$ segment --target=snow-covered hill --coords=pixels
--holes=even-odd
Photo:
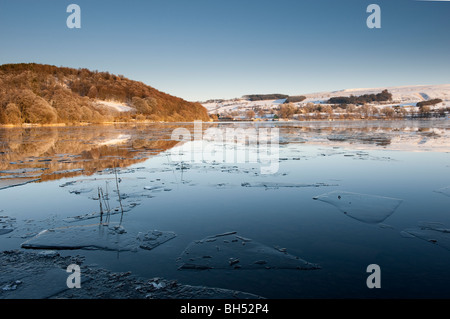
[[[438,108],[450,106],[450,84],[444,84],[440,85],[424,85],[408,86],[369,88],[348,89],[337,91],[301,94],[307,98],[304,101],[294,104],[299,106],[304,105],[310,102],[315,104],[324,103],[332,97],[351,96],[351,95],[358,96],[366,94],[376,94],[386,89],[393,95],[393,103],[385,104],[382,107],[390,105],[415,106],[419,102],[434,99],[441,99],[444,101],[435,106]],[[202,105],[207,109],[210,114],[223,114],[230,113],[234,111],[243,112],[256,108],[269,109],[278,108],[285,100],[250,101],[242,98],[227,100],[205,103]]]
[[[303,102],[322,102],[327,100],[331,97],[346,96],[352,96],[350,95],[358,96],[366,94],[376,94],[381,92],[382,90],[387,89],[393,96],[393,102],[399,102],[395,104],[415,104],[418,102],[438,98],[442,99],[444,101],[450,101],[450,84],[444,84],[440,85],[428,85],[406,86],[393,87],[375,88],[370,88],[348,89],[339,91],[304,94],[308,98]]]

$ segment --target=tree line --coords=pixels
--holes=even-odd
[[[430,100],[419,102],[415,105],[418,107],[429,106],[432,106],[442,102],[444,101],[441,99],[433,99],[431,100]]]
[[[284,119],[372,119],[386,118],[388,119],[403,118],[419,118],[444,117],[450,114],[450,107],[442,108],[438,110],[432,110],[427,106],[423,106],[416,110],[399,106],[392,106],[376,107],[372,105],[354,105],[356,104],[340,105],[316,104],[311,102],[301,106],[297,106],[291,103],[283,104],[276,110],[271,111],[279,118]],[[261,116],[265,114],[257,112],[256,113]]]
[[[392,95],[388,90],[384,90],[380,93],[376,94],[366,94],[359,96],[355,96],[351,95],[350,97],[334,97],[330,98],[327,102],[329,104],[351,104],[362,105],[367,103],[378,102],[384,102],[392,100]]]
[[[271,100],[287,99],[289,96],[290,95],[278,94],[254,94],[252,95],[246,95],[242,97],[245,99],[247,99],[251,101]]]

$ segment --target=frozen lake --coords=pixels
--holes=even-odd
[[[59,249],[62,255],[78,254],[86,256],[86,264],[94,264],[115,271],[127,271],[144,278],[161,277],[185,284],[233,289],[272,298],[450,298],[450,150],[450,120],[445,120],[399,121],[206,123],[152,124],[37,128],[0,128],[0,249]],[[381,289],[368,289],[366,267],[375,263],[381,268]],[[277,137],[269,143],[261,137],[268,132]],[[228,133],[237,135],[231,140],[222,140]],[[178,141],[184,133],[184,143]]]

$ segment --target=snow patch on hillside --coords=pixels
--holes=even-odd
[[[135,110],[135,109],[123,103],[112,101],[104,101],[100,100],[96,103],[102,106],[106,106],[107,107],[115,110],[119,112],[129,112]]]

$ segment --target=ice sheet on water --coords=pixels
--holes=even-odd
[[[146,233],[138,233],[137,238],[140,242],[139,247],[143,249],[150,250],[176,237],[176,235],[174,232],[166,231],[153,230]]]
[[[144,186],[145,191],[146,190],[153,191],[160,191],[164,189],[164,185],[156,185],[152,186]]]
[[[45,255],[14,250],[0,252],[0,267],[1,271],[0,282],[0,299],[47,299],[63,291],[68,289],[66,282],[68,275],[65,269],[70,263],[81,263],[82,259],[69,256],[63,257],[56,254],[52,255],[49,253]],[[91,279],[87,276],[81,276],[81,282],[82,286]]]
[[[15,226],[16,222],[16,218],[7,216],[0,216],[0,235],[4,235],[9,233],[13,231],[17,227]]]
[[[36,182],[40,180],[40,178],[30,178],[32,179],[24,178],[19,178],[17,179],[8,179],[4,182],[0,183],[0,190],[6,189],[14,187],[26,185],[26,184]]]
[[[287,253],[284,249],[278,249],[264,245],[247,238],[239,236],[236,232],[230,232],[212,236],[190,243],[178,259],[181,264],[179,270],[190,269],[196,270],[213,269],[299,269],[304,270],[319,269],[319,266]]]
[[[13,179],[30,178],[37,178],[41,176],[41,174],[18,174],[14,175],[6,175],[0,176],[0,180],[2,179],[6,180],[7,179]]]
[[[21,244],[21,248],[37,249],[72,250],[77,249],[94,250],[129,251],[137,251],[138,247],[149,250],[154,248],[162,244],[175,237],[175,234],[171,232],[155,231],[151,231],[145,234],[140,233],[137,235],[130,234],[122,227],[118,225],[112,225],[95,224],[91,225],[87,225],[57,228],[44,230],[34,237]]]
[[[1,230],[0,228],[0,235],[2,235],[7,234],[13,231],[13,229],[2,228]]]
[[[88,213],[86,214],[68,217],[63,219],[64,221],[69,223],[82,221],[90,219],[100,219],[102,213],[98,212],[91,212],[93,213]],[[114,207],[109,213],[105,212],[103,212],[102,217],[104,219],[106,218],[107,214],[112,215],[122,214],[122,209],[119,208],[121,207]],[[129,203],[131,204],[123,205],[122,208],[123,208],[123,212],[128,212],[132,210],[132,209],[137,206],[141,204],[138,203]]]
[[[138,192],[122,193],[121,191],[120,196],[121,200],[130,200],[139,201],[140,199],[147,198],[153,198],[154,196],[150,193],[142,191],[136,191]],[[98,197],[93,196],[91,199],[98,200]],[[115,193],[117,193],[116,189],[112,191]]]
[[[447,228],[444,224],[437,222],[429,222],[423,221],[419,222],[417,227],[413,228],[406,229],[402,231],[402,237],[411,237],[418,238],[437,245],[446,249],[450,251],[450,228]]]
[[[328,203],[334,206],[348,216],[362,222],[373,224],[381,223],[387,218],[394,213],[403,200],[395,198],[384,197],[380,196],[347,192],[341,191],[335,191],[324,194],[314,197],[313,199]]]
[[[337,155],[346,157],[355,160],[364,160],[385,161],[394,161],[394,159],[390,157],[384,156],[376,156],[364,151],[354,150],[345,150],[338,148],[318,148],[319,152],[317,153],[317,157],[324,157],[335,156]]]
[[[14,220],[15,223],[13,227],[13,232],[7,237],[14,238],[21,238],[23,239],[30,238],[37,235],[42,229],[55,228],[63,226],[63,224],[59,218],[57,214],[51,214],[44,219],[40,220],[36,220],[27,218],[28,219],[22,219]]]
[[[146,198],[152,198],[155,193],[172,190],[167,185],[168,183],[159,179],[155,181],[147,181],[141,178],[125,176],[118,178],[118,182],[120,185],[120,199],[124,202],[132,203]],[[86,197],[98,201],[98,197],[99,187],[101,187],[104,193],[104,198],[118,201],[118,194],[115,181],[115,178],[96,178],[92,179],[80,179],[66,182],[60,185],[60,186],[68,189],[69,193]]]
[[[79,188],[81,189],[77,189],[69,191],[69,193],[78,195],[80,194],[84,194],[91,193],[95,190],[92,188]]]
[[[20,168],[22,169],[18,169],[2,170],[1,169],[0,174],[25,174],[35,172],[39,172],[44,171],[49,169],[47,168]]]
[[[316,183],[310,184],[299,184],[293,183],[271,182],[261,182],[253,183],[245,182],[240,184],[243,187],[260,187],[268,189],[289,188],[294,188],[315,187],[322,187],[335,186],[339,186],[336,184]]]
[[[450,197],[450,186],[446,186],[448,187],[445,187],[435,190],[435,192],[440,193],[449,197]]]
[[[220,182],[222,183],[210,184],[209,185],[209,186],[214,187],[218,189],[230,189],[235,187],[237,185],[234,185],[230,183],[224,182]]]
[[[387,135],[383,133],[375,133],[373,132],[369,134],[362,132],[359,133],[349,132],[334,134],[327,136],[328,141],[343,142],[357,143],[368,144],[375,144],[381,146],[389,145],[391,142],[391,138]]]
[[[115,180],[114,176],[110,177],[103,177],[87,178],[83,178],[72,180],[70,180],[64,183],[59,185],[59,187],[65,188],[64,187],[80,185],[82,186],[79,188],[87,188],[91,187],[91,188],[95,186],[96,191],[98,186],[104,186],[106,182],[107,183],[111,183],[111,185],[115,184]],[[133,180],[137,179],[135,178],[127,176],[126,177],[122,177],[118,178],[119,185],[122,181],[129,180]],[[74,187],[69,187],[69,189],[74,190],[78,189]]]
[[[127,233],[122,233],[118,232],[113,228],[99,224],[92,225],[88,225],[48,229],[41,232],[34,237],[21,244],[21,248],[38,249],[49,249],[66,250],[75,249],[98,250],[122,250],[120,251],[132,250],[132,243],[133,241]]]
[[[73,169],[65,170],[55,171],[51,173],[51,175],[66,174],[70,173],[81,172],[85,170],[83,168],[79,168],[77,169]]]
[[[69,181],[65,183],[64,183],[58,186],[61,187],[65,187],[73,185],[77,183],[77,181]]]

